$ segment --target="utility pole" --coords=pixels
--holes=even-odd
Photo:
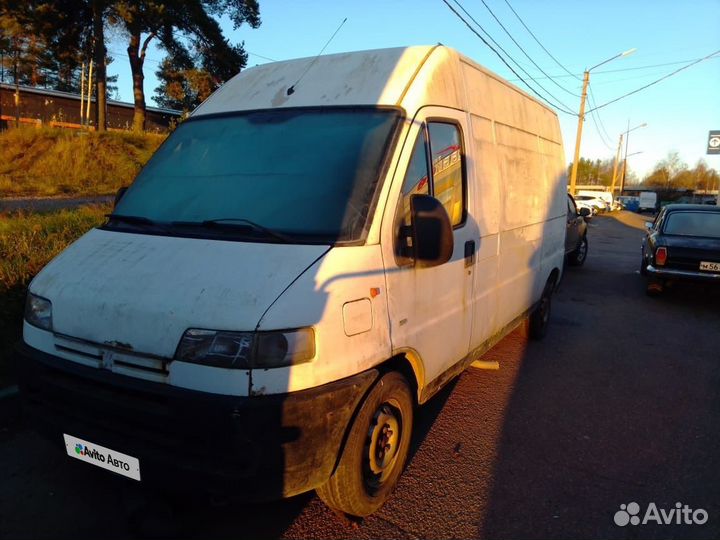
[[[627,168],[628,151],[629,141],[630,123],[630,119],[628,119],[627,131],[626,132],[627,136],[625,142],[625,156],[623,172],[621,187],[621,195],[624,188],[626,176]]]
[[[647,126],[647,123],[640,124],[630,129],[630,121],[628,118],[628,129],[620,135],[618,150],[616,157],[616,164],[618,163],[624,135],[625,137],[625,156],[623,162],[622,174],[621,177],[620,194],[621,196],[624,189],[625,179],[627,168],[628,146],[629,142],[629,133],[637,129]],[[615,185],[615,171],[613,174],[613,190]]]
[[[584,74],[580,108],[578,119],[578,125],[576,135],[576,139],[573,163],[572,165],[570,185],[570,192],[574,197],[576,188],[577,175],[582,133],[587,93],[587,89],[589,82],[589,69]]]
[[[620,134],[619,143],[614,162],[612,181],[611,188],[611,193],[614,198],[614,193],[617,176],[617,172],[619,160],[619,158],[621,151],[623,139],[624,134]],[[622,195],[622,189],[619,194]]]
[[[15,128],[19,127],[20,121],[20,96],[18,76],[19,50],[18,39],[19,38],[15,37],[15,42],[14,69],[15,95],[14,93],[15,115]]]
[[[580,108],[578,116],[578,126],[577,130],[574,157],[572,165],[569,191],[573,195],[575,195],[576,184],[581,142],[583,122],[584,122],[585,107],[590,75],[590,71],[615,59],[632,54],[636,49],[634,48],[618,54],[590,68],[585,70],[584,74]]]

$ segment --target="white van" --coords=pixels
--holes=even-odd
[[[87,233],[46,266],[30,284],[19,362],[24,400],[43,428],[75,458],[142,482],[189,482],[199,477],[205,486],[225,488],[257,500],[284,497],[315,489],[329,506],[360,517],[378,510],[397,483],[408,453],[415,409],[529,316],[530,335],[541,338],[547,328],[552,294],[562,273],[566,219],[564,155],[557,115],[535,99],[450,48],[434,46],[375,50],[272,63],[243,71],[213,94],[162,145],[119,201],[105,224]]]
[[[641,213],[647,210],[654,212],[657,210],[658,203],[657,198],[657,193],[650,191],[644,191],[639,193],[639,201],[638,212]]]

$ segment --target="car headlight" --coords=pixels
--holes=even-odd
[[[184,334],[178,347],[175,357],[181,361],[226,368],[243,369],[284,367],[311,361],[315,354],[315,340],[313,328],[304,328],[296,330],[261,332],[234,332],[197,329],[188,329]]]
[[[42,329],[52,331],[52,305],[50,301],[44,298],[28,292],[25,307],[25,312],[24,316],[26,321],[32,325]]]

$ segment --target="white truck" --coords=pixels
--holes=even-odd
[[[22,394],[39,427],[64,447],[67,455],[138,481],[188,484],[194,480],[257,500],[286,497],[315,488],[329,506],[360,517],[378,510],[396,485],[408,454],[415,409],[529,316],[530,335],[540,339],[547,330],[552,296],[563,269],[566,210],[564,154],[557,114],[519,89],[459,53],[442,45],[347,53],[272,63],[247,69],[225,84],[172,133],[120,198],[106,223],[84,235],[45,267],[30,283],[21,345],[17,348]]]
[[[639,201],[638,212],[648,211],[655,212],[657,209],[658,200],[657,202],[657,193],[649,191],[644,191],[639,193]]]

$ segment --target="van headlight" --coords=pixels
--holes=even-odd
[[[178,347],[175,358],[182,361],[225,368],[245,369],[286,367],[310,361],[315,355],[315,340],[313,328],[304,328],[296,330],[261,332],[233,332],[196,329],[188,329],[184,334]]]
[[[52,331],[52,305],[50,301],[44,298],[28,292],[26,300],[24,317],[28,323],[44,330]]]

